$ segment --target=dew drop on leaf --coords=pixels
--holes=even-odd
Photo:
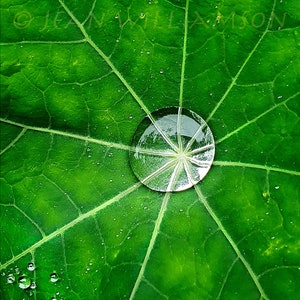
[[[28,288],[30,287],[32,282],[31,283],[31,279],[28,276],[24,275],[23,275],[19,277],[18,280],[18,284],[19,288],[23,289],[23,290]]]
[[[32,282],[30,286],[30,289],[36,289],[37,286],[35,282]]]
[[[35,269],[34,263],[30,262],[29,262],[27,266],[27,269],[30,271],[34,271]]]
[[[56,283],[59,279],[58,275],[56,275],[58,274],[54,272],[50,274],[50,280],[52,283]]]
[[[13,274],[9,274],[7,278],[7,283],[11,284],[15,282],[15,276]]]
[[[151,117],[147,116],[138,126],[132,140],[132,146],[134,150],[130,152],[130,164],[133,171],[136,176],[144,185],[153,190],[163,192],[183,191],[195,185],[205,177],[209,170],[213,161],[215,151],[214,140],[211,130],[203,119],[195,113],[189,110],[176,107],[168,107],[156,111],[152,113]]]

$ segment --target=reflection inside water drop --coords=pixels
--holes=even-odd
[[[182,191],[191,187],[196,184],[205,177],[209,170],[213,161],[215,149],[214,144],[214,139],[211,130],[202,118],[192,111],[175,107],[168,107],[152,113],[151,117],[146,117],[139,125],[132,140],[132,145],[135,149],[130,154],[130,164],[133,171],[137,178],[145,185],[149,188],[158,191],[165,192]]]
[[[32,282],[31,283],[31,279],[27,276],[25,275],[21,275],[23,276],[20,276],[18,280],[18,284],[19,288],[24,289],[28,289],[30,287]]]
[[[35,267],[33,262],[29,262],[27,266],[27,269],[30,271],[34,271],[35,269]]]
[[[7,283],[10,284],[14,283],[15,281],[15,276],[13,274],[9,274],[7,278]]]
[[[50,274],[50,280],[52,283],[56,283],[59,279],[58,275],[56,275],[58,274],[54,272]]]

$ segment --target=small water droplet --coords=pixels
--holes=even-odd
[[[58,275],[56,275],[58,274],[54,272],[50,274],[50,280],[52,283],[56,283],[59,279]]]
[[[145,14],[144,13],[140,13],[139,17],[141,18],[139,19],[144,19],[145,18]]]
[[[129,119],[132,119],[133,117],[131,113],[129,116]]]
[[[128,241],[131,237],[129,236],[127,237]]]
[[[281,187],[277,185],[273,188],[275,188],[277,190]]]
[[[120,41],[120,39],[116,39],[116,43],[119,43]]]
[[[146,54],[149,55],[151,53],[148,49],[148,51],[146,51]]]
[[[7,283],[11,284],[15,282],[15,276],[13,274],[9,274],[7,278]]]
[[[32,282],[31,283],[31,279],[27,276],[25,275],[21,275],[23,276],[20,276],[18,280],[18,284],[19,288],[23,289],[24,290],[30,287]]]
[[[162,69],[160,69],[159,73],[162,74],[164,73],[164,70]]]
[[[27,269],[30,271],[34,271],[35,270],[35,266],[33,262],[29,262],[27,266]]]
[[[16,274],[20,274],[20,271],[18,266],[15,267],[15,272]]]
[[[35,282],[32,282],[30,286],[31,289],[36,289],[37,286]]]

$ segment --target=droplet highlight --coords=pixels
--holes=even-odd
[[[27,269],[30,271],[34,271],[35,270],[35,266],[33,262],[29,262],[27,266]]]
[[[7,277],[7,283],[9,284],[13,284],[15,281],[15,276],[13,274],[9,274]]]
[[[59,279],[58,275],[56,275],[58,274],[54,272],[50,274],[50,280],[52,283],[56,283]]]
[[[210,129],[204,120],[198,115],[192,111],[175,107],[168,107],[153,112],[150,117],[144,118],[137,128],[132,140],[132,144],[134,151],[130,152],[130,161],[131,167],[135,175],[144,185],[153,190],[163,192],[169,192],[182,191],[192,187],[204,178],[210,169],[214,158],[215,148],[213,135]]]
[[[18,280],[18,284],[19,288],[23,289],[23,290],[27,289],[31,286],[31,282],[32,283],[30,278],[27,276],[25,275],[21,275],[23,276],[20,276]]]

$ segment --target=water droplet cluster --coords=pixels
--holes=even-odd
[[[6,278],[6,283],[9,285],[13,285],[20,289],[24,291],[24,293],[28,295],[27,296],[31,297],[35,295],[35,292],[38,287],[36,282],[35,281],[36,276],[35,271],[37,270],[35,265],[33,262],[29,262],[25,268],[20,268],[17,266],[10,268],[8,272],[5,271],[1,273],[2,277]],[[59,276],[56,272],[52,272],[54,273],[49,274],[49,280],[50,284],[55,284],[60,280]],[[53,297],[56,299],[61,299],[63,298],[59,298]],[[60,294],[59,291],[56,296]]]
[[[139,125],[132,140],[132,145],[134,149],[130,154],[130,161],[131,167],[134,173],[139,180],[150,189],[162,192],[170,192],[186,190],[196,184],[204,178],[208,172],[213,161],[215,151],[214,140],[211,130],[203,119],[195,113],[189,110],[176,107],[168,107],[154,112],[151,116],[147,116]]]

